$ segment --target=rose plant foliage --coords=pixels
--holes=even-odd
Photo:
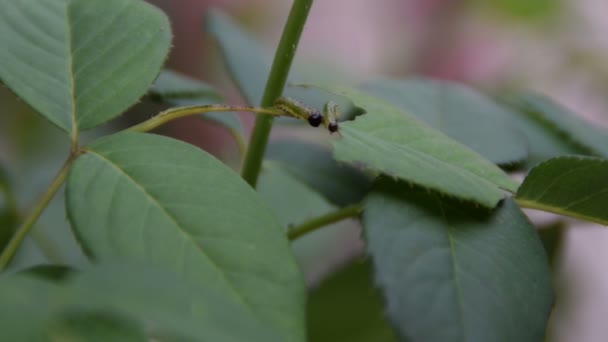
[[[167,17],[158,8],[139,0],[0,0],[0,82],[70,140],[66,161],[36,202],[22,212],[17,204],[20,196],[10,165],[0,165],[1,212],[0,336],[2,340],[242,341],[542,341],[554,302],[550,258],[536,229],[521,208],[531,208],[608,225],[608,134],[582,121],[546,96],[523,90],[497,99],[461,84],[423,78],[377,79],[355,85],[344,83],[297,85],[302,70],[290,67],[312,0],[295,0],[274,60],[247,32],[219,10],[208,12],[205,28],[218,45],[229,74],[249,104],[238,108],[220,104],[222,95],[206,84],[162,68],[171,46],[172,35]],[[308,289],[292,242],[348,217],[360,222],[366,255],[329,275],[321,284]],[[23,248],[41,214],[55,196],[61,196],[78,250],[86,255],[83,261],[46,262],[24,269],[14,258]],[[283,94],[319,110],[327,100],[337,102],[342,111],[338,134],[326,134],[327,146],[289,138],[267,142],[274,116],[291,116],[272,105]],[[186,142],[149,132],[164,123],[191,114],[229,130],[244,154],[241,175],[210,154]],[[112,130],[84,139],[86,132],[118,117],[139,101],[161,103],[170,108],[135,126]],[[236,110],[259,113],[249,143]],[[507,173],[514,170],[530,171],[521,184]],[[279,118],[276,125],[302,123],[292,118]],[[294,129],[312,130],[306,123]]]

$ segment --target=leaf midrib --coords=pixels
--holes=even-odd
[[[74,62],[72,53],[73,49],[73,41],[74,37],[72,29],[71,11],[70,13],[71,2],[66,1],[65,12],[66,10],[66,21],[68,38],[67,41],[68,42],[67,47],[68,76],[70,83],[70,103],[71,111],[70,115],[71,125],[71,135],[73,143],[77,143],[78,137],[78,124],[76,114],[76,94],[74,74]]]
[[[256,314],[249,302],[245,300],[244,296],[235,288],[233,284],[219,266],[208,254],[203,251],[202,247],[197,244],[192,237],[179,223],[175,217],[163,207],[159,201],[153,196],[140,184],[130,175],[124,170],[100,153],[96,151],[88,149],[86,153],[99,158],[103,162],[107,163],[118,172],[123,175],[130,181],[154,204],[173,222],[179,232],[199,250],[201,254],[205,256],[210,263],[226,283],[230,285],[229,287],[239,301],[253,314]]]
[[[498,201],[502,195],[501,190],[502,184],[498,184],[465,168],[460,167],[449,162],[438,158],[430,154],[417,150],[406,144],[403,144],[386,140],[373,136],[377,140],[384,145],[391,145],[403,150],[412,155],[421,162],[427,163],[429,165],[434,169],[434,165],[431,163],[436,163],[443,167],[449,168],[455,171],[453,172],[467,179],[469,175],[480,183],[483,183],[490,186],[486,187],[478,187],[481,191],[486,192],[492,191],[499,199],[494,202]],[[442,193],[446,193],[445,190],[440,187],[427,184],[420,184],[420,182],[409,179],[405,179],[438,191]],[[353,139],[354,142],[365,145],[358,139]],[[355,131],[356,134],[361,134],[358,129],[350,127]],[[461,197],[460,195],[452,194],[452,195]],[[511,189],[507,189],[506,190],[511,191]]]

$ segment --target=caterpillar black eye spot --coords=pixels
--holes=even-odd
[[[332,123],[331,122],[328,126],[328,128],[329,132],[333,133],[338,131],[339,127],[338,123],[336,122]]]
[[[323,117],[321,113],[317,112],[314,112],[308,117],[308,121],[310,125],[314,127],[318,127],[323,121]]]

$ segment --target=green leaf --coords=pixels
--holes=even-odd
[[[517,189],[517,183],[496,166],[473,151],[414,118],[402,110],[364,92],[345,87],[327,86],[322,89],[347,97],[368,113],[356,118],[356,120],[342,123],[340,130],[342,138],[334,141],[334,155],[336,159],[374,172],[381,173],[450,195],[473,201],[487,207],[494,207],[504,196],[503,189],[513,192]]]
[[[176,106],[180,106],[203,105],[217,103],[221,101],[221,97],[217,91],[209,85],[205,83],[169,70],[163,70],[154,84],[150,89],[149,93],[152,99],[158,100]],[[201,114],[202,117],[229,130],[232,135],[239,141],[244,141],[245,131],[241,119],[237,113],[223,112],[221,113],[207,113]]]
[[[466,86],[450,82],[419,78],[406,80],[380,80],[364,84],[361,89],[389,102],[430,125],[482,155],[489,160],[499,164],[508,164],[523,160],[527,155],[526,145],[520,133],[511,124],[508,120],[509,112],[499,105],[480,93]]]
[[[7,171],[6,170],[3,166],[4,165],[0,164],[0,194],[1,192],[3,196],[10,196],[11,194],[11,185],[10,178]]]
[[[214,289],[211,281],[204,283],[191,281],[187,275],[180,275],[163,267],[155,267],[143,264],[124,262],[104,264],[92,268],[75,277],[65,288],[62,296],[67,299],[68,308],[88,312],[109,311],[126,317],[130,317],[145,325],[148,335],[162,341],[168,340],[211,341],[279,341],[268,324],[263,324],[245,307],[230,295]]]
[[[174,71],[165,69],[159,75],[154,84],[150,87],[149,92],[150,96],[158,100],[179,105],[187,105],[206,104],[216,102],[221,100],[220,94],[212,87],[205,83]]]
[[[524,93],[511,96],[505,100],[516,109],[521,111],[532,117],[538,121],[547,125],[568,138],[573,142],[599,156],[608,157],[608,132],[580,118],[575,114],[546,96],[533,93]]]
[[[345,206],[351,204],[359,203],[365,195],[371,185],[371,177],[348,165],[336,162],[329,150],[318,145],[294,140],[277,140],[270,143],[267,150],[267,158],[279,162],[281,166],[296,178],[324,196],[333,203],[339,206]]]
[[[335,207],[331,204],[317,192],[293,176],[283,165],[273,161],[266,161],[263,167],[257,190],[261,197],[274,213],[281,226],[288,227],[300,224],[308,220],[335,210]],[[289,197],[286,201],[285,193],[289,193]]]
[[[265,161],[256,189],[267,205],[273,212],[282,226],[288,229],[320,216],[338,210],[335,206],[330,203],[320,194],[306,184],[297,179],[280,164],[274,161]],[[344,244],[345,231],[353,228],[347,220],[321,228],[291,242],[291,247],[308,281],[318,277],[336,255],[336,244]],[[288,198],[284,194],[289,194]]]
[[[119,115],[138,100],[146,91],[157,75],[168,53],[171,37],[169,22],[164,14],[156,8],[142,1],[134,0],[0,0],[0,80],[45,117],[67,133],[94,127]]]
[[[206,20],[206,29],[218,43],[225,63],[232,79],[239,88],[242,94],[250,105],[259,105],[263,95],[265,85],[270,69],[270,56],[265,51],[263,47],[259,45],[251,34],[240,27],[228,16],[222,12],[217,10],[211,10],[207,13]]]
[[[20,273],[26,275],[38,277],[46,280],[58,282],[63,281],[67,279],[77,271],[70,267],[65,265],[47,264],[41,264],[34,266],[22,270]]]
[[[67,189],[67,209],[74,229],[86,249],[97,259],[105,259],[118,257],[145,261],[167,266],[190,280],[205,284],[218,291],[233,298],[256,314],[265,324],[273,326],[286,340],[298,341],[303,339],[304,289],[302,277],[296,264],[283,230],[255,192],[235,173],[213,157],[191,145],[161,136],[138,133],[122,133],[94,142],[76,161],[68,178]]]
[[[363,219],[368,251],[372,256],[378,286],[383,290],[387,303],[388,314],[394,326],[406,340],[414,342],[457,341],[528,341],[533,342],[542,341],[553,301],[550,267],[545,252],[534,227],[512,200],[506,199],[493,213],[450,200],[442,199],[421,189],[412,189],[402,184],[384,180],[367,199]]]
[[[361,342],[388,342],[397,341],[393,331],[385,317],[381,295],[372,282],[372,271],[370,262],[356,261],[335,273],[321,283],[319,287],[312,290],[308,303],[308,318],[309,340],[316,342],[333,342],[338,341]]]
[[[22,275],[6,277],[0,283],[0,326],[4,336],[16,336],[15,341],[32,340],[45,340],[70,337],[85,341],[98,340],[115,340],[119,338],[126,340],[144,340],[142,334],[144,328],[149,337],[160,340],[217,341],[279,341],[276,337],[244,308],[227,296],[211,289],[207,284],[193,283],[167,269],[122,261],[118,263],[104,264],[88,268],[58,285],[29,276]]]
[[[528,156],[525,163],[526,168],[530,168],[545,160],[562,155],[575,154],[584,154],[589,152],[587,149],[575,143],[549,123],[535,116],[515,108],[510,104],[508,99],[499,99],[505,108],[509,110],[511,123],[524,135],[528,151]]]
[[[106,312],[93,312],[73,311],[55,318],[49,325],[48,329],[49,339],[53,341],[90,342],[98,342],[112,341],[119,342],[148,341],[145,335],[143,326],[140,324],[128,318],[122,317],[116,314],[110,314]]]
[[[518,202],[522,207],[541,210],[577,218],[606,225],[608,225],[608,212],[605,207],[608,202],[608,160],[599,158],[578,156],[568,156],[552,159],[540,164],[531,171],[522,184],[516,196]]]
[[[534,22],[539,20],[550,19],[561,12],[560,11],[564,2],[560,0],[537,0],[533,1],[523,0],[499,0],[489,1],[475,0],[476,4],[492,10],[500,14],[506,15],[511,18],[514,19],[530,21]]]
[[[568,228],[568,224],[563,221],[559,221],[554,223],[544,226],[538,228],[537,230],[544,247],[549,259],[552,266],[558,267],[560,252],[562,251],[565,239],[565,234]]]
[[[229,17],[220,11],[210,10],[206,18],[206,29],[217,41],[231,78],[240,90],[249,105],[260,105],[271,66],[271,56],[265,51],[272,51],[266,49],[258,43],[253,35],[242,28]],[[321,110],[326,102],[331,100],[337,103],[342,110],[344,118],[351,115],[352,106],[343,99],[330,96],[326,93],[315,89],[306,89],[294,87],[287,87],[283,93],[288,96],[297,99],[310,106]],[[303,79],[297,75],[310,75],[309,71],[298,71],[297,65],[293,65],[290,79]],[[299,123],[300,120],[280,119],[276,121],[290,123]]]
[[[38,278],[19,276],[10,276],[2,275],[0,279],[0,329],[2,332],[2,339],[9,341],[48,341],[48,335],[46,329],[51,316],[52,304],[52,297],[51,293],[58,291],[58,286],[44,281]]]

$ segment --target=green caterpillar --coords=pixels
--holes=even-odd
[[[273,107],[283,112],[292,117],[299,119],[308,121],[311,126],[316,127],[320,126],[322,124],[332,133],[337,132],[339,128],[338,124],[339,110],[338,106],[331,101],[325,104],[323,114],[319,111],[317,109],[311,108],[296,100],[288,97],[279,97],[274,103]]]

